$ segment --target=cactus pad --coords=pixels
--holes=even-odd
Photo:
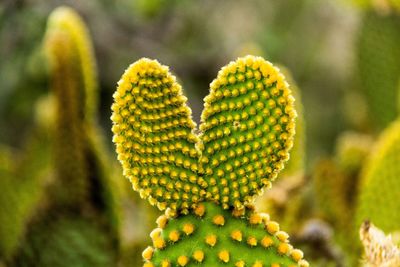
[[[200,262],[202,266],[243,266],[307,266],[306,262],[302,260],[303,254],[300,250],[294,249],[288,242],[288,234],[279,230],[279,224],[271,220],[267,214],[257,214],[250,206],[240,210],[228,211],[213,203],[208,202],[200,204],[187,216],[175,218],[170,218],[163,214],[157,221],[158,227],[151,234],[153,242],[153,247],[149,247],[143,252],[143,256],[148,262],[143,266],[197,266]]]
[[[400,199],[400,168],[399,164],[400,160],[400,121],[397,120],[383,132],[379,139],[366,164],[362,174],[356,215],[358,226],[365,220],[371,220],[378,227],[384,231],[391,232],[400,230],[400,212],[400,202],[397,200]]]
[[[209,185],[207,199],[218,201],[226,208],[232,206],[239,208],[244,204],[252,202],[252,197],[260,194],[263,187],[269,187],[289,157],[288,151],[292,147],[295,128],[294,119],[296,115],[294,107],[294,100],[282,74],[268,62],[260,58],[246,57],[233,62],[222,68],[217,77],[211,84],[210,94],[205,99],[205,106],[200,127],[202,134],[200,138],[202,142],[200,146],[202,153],[201,162],[204,169],[204,176],[207,183]]]
[[[159,228],[152,232],[153,246],[144,251],[145,266],[189,266],[193,265],[218,266],[230,265],[237,266],[308,266],[301,251],[292,248],[285,232],[279,231],[279,224],[269,220],[269,216],[257,214],[251,206],[254,196],[259,195],[264,187],[269,187],[289,157],[294,135],[296,114],[290,89],[283,76],[272,64],[259,57],[247,56],[229,64],[221,69],[217,77],[211,84],[210,94],[205,98],[205,107],[201,117],[200,134],[195,134],[195,124],[191,118],[191,112],[182,93],[182,89],[168,69],[154,60],[141,59],[130,66],[119,81],[112,110],[113,131],[118,157],[123,167],[124,175],[131,180],[133,187],[141,196],[167,213],[158,219]]]
[[[357,61],[359,76],[361,83],[361,88],[365,94],[369,109],[370,116],[373,121],[381,129],[385,127],[396,118],[398,111],[399,92],[398,87],[400,72],[400,36],[400,21],[399,16],[393,14],[385,16],[380,15],[375,12],[369,12],[364,16],[362,26],[358,42],[358,57]]]
[[[96,65],[91,42],[86,26],[79,16],[73,9],[66,7],[59,7],[52,12],[49,17],[44,42],[44,47],[50,68],[51,88],[55,98],[55,106],[56,112],[54,134],[54,162],[57,172],[56,190],[52,190],[61,203],[72,206],[87,199],[90,189],[89,178],[91,174],[88,164],[86,132],[95,123],[96,97],[97,82]]]
[[[142,59],[130,66],[125,73],[119,83],[118,89],[114,95],[115,101],[112,107],[113,112],[112,119],[114,123],[112,129],[114,133],[114,141],[117,146],[118,158],[122,163],[124,173],[131,181],[135,190],[139,190],[141,197],[149,199],[150,203],[158,206],[162,211],[167,207],[174,209],[186,209],[205,195],[204,186],[204,182],[198,181],[198,159],[200,154],[194,145],[198,142],[198,138],[193,132],[195,125],[191,118],[191,110],[185,105],[186,99],[182,94],[182,90],[175,77],[168,72],[168,68],[160,65],[157,61]]]

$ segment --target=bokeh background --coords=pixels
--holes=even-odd
[[[390,0],[362,1],[319,0],[237,1],[119,0],[62,1],[28,0],[1,0],[0,5],[0,161],[0,179],[17,181],[3,184],[0,188],[0,224],[0,266],[141,266],[141,250],[149,243],[148,233],[155,227],[154,221],[159,212],[140,199],[125,179],[117,162],[111,135],[111,106],[117,82],[128,65],[142,57],[153,58],[170,67],[183,86],[193,112],[195,121],[199,122],[205,96],[219,69],[230,61],[248,54],[259,55],[279,66],[290,74],[299,94],[297,106],[302,108],[302,164],[292,173],[287,175],[301,178],[282,180],[270,197],[263,197],[260,206],[283,220],[295,242],[305,250],[306,256],[314,266],[357,266],[362,256],[356,229],[341,231],[344,220],[352,221],[336,207],[342,205],[347,212],[351,211],[357,194],[357,181],[366,158],[374,142],[397,116],[400,101],[399,90],[400,66],[400,18],[399,3]],[[53,110],[46,105],[49,92],[49,69],[43,59],[43,42],[47,19],[52,10],[61,5],[66,5],[75,9],[87,24],[97,60],[99,89],[98,121],[102,145],[107,156],[105,163],[109,168],[107,176],[114,195],[113,203],[93,198],[115,212],[118,223],[110,223],[110,217],[102,216],[98,227],[89,222],[96,216],[81,220],[62,210],[42,221],[43,205],[40,193],[52,180],[48,165],[52,157],[50,146],[51,135],[48,130],[38,129],[51,120]],[[324,212],[325,202],[341,193],[346,200],[326,204],[332,212]],[[318,194],[319,188],[334,187],[338,184],[342,186],[338,191]],[[291,216],[287,215],[295,203],[300,203]],[[22,198],[27,204],[21,207],[17,204]],[[48,178],[32,178],[41,175]]]

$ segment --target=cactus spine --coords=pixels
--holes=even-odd
[[[293,147],[290,152],[290,158],[280,176],[285,177],[296,175],[304,175],[304,171],[306,167],[306,125],[304,115],[304,110],[301,99],[301,90],[297,85],[289,70],[281,66],[280,68],[290,86],[291,91],[294,98],[296,99],[295,104],[295,108],[297,116],[296,119],[295,134],[293,142]]]
[[[113,131],[118,157],[123,167],[124,175],[131,180],[134,189],[151,203],[166,213],[157,219],[158,227],[151,234],[153,245],[143,252],[144,266],[224,266],[229,263],[238,266],[308,266],[301,251],[293,248],[288,241],[288,235],[279,229],[279,224],[269,220],[269,216],[256,213],[252,205],[253,199],[265,187],[269,187],[289,157],[289,151],[293,144],[295,111],[293,105],[294,100],[284,78],[273,65],[259,57],[247,56],[229,64],[221,69],[216,79],[211,83],[210,93],[205,99],[205,108],[201,117],[200,134],[195,133],[195,125],[180,86],[165,66],[160,65],[156,60],[141,59],[130,66],[119,81],[112,110]]]

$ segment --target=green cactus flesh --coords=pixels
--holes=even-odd
[[[195,125],[180,86],[166,68],[154,60],[141,59],[130,66],[119,81],[112,110],[113,131],[119,160],[122,165],[124,174],[131,182],[140,195],[161,210],[166,209],[166,215],[159,218],[160,227],[167,223],[164,230],[158,229],[152,233],[155,248],[149,248],[144,251],[145,266],[183,266],[194,264],[221,266],[234,261],[235,266],[308,266],[300,251],[292,249],[287,240],[287,234],[279,231],[277,223],[267,222],[266,217],[251,212],[248,207],[264,187],[269,187],[288,159],[295,130],[294,120],[296,116],[290,89],[283,76],[272,64],[259,57],[247,56],[229,64],[221,69],[217,78],[210,84],[210,93],[205,99],[205,107],[201,117],[200,134],[195,133]],[[241,262],[240,254],[244,250],[246,255]],[[209,236],[213,230],[216,236]]]
[[[56,99],[56,119],[54,131],[54,161],[58,177],[56,182],[60,185],[54,191],[59,203],[72,206],[87,199],[90,186],[88,180],[89,173],[86,159],[85,120],[89,115],[86,107],[88,102],[92,97],[88,93],[94,90],[88,88],[88,80],[95,80],[94,70],[89,62],[94,62],[92,55],[86,48],[90,46],[90,41],[83,23],[74,11],[65,7],[60,7],[50,14],[44,42],[44,47],[47,54],[51,72],[51,87]],[[82,49],[87,53],[83,54]],[[95,82],[90,82],[91,86]],[[91,74],[89,78],[87,74]]]
[[[267,212],[284,226],[288,232],[293,232],[294,228],[301,227],[301,223],[294,224],[291,222],[300,220],[299,216],[305,218],[302,213],[302,207],[304,203],[302,203],[295,201],[289,201],[288,197],[299,200],[303,198],[304,190],[301,189],[304,184],[305,157],[306,159],[305,146],[305,123],[303,113],[303,107],[301,101],[301,94],[300,90],[295,83],[288,69],[281,66],[279,67],[289,84],[293,95],[296,100],[295,105],[297,116],[295,130],[294,143],[290,153],[290,160],[289,160],[280,174],[280,178],[271,190],[264,193],[256,202],[256,206],[259,211]]]
[[[294,106],[294,99],[282,74],[269,63],[258,58],[246,57],[233,62],[222,68],[217,77],[211,84],[210,94],[205,98],[205,106],[202,116],[200,149],[202,153],[200,160],[204,169],[204,178],[208,186],[206,198],[221,203],[224,208],[233,207],[239,208],[244,204],[252,202],[254,197],[260,194],[263,187],[269,187],[290,156],[288,152],[292,148],[295,129],[294,119],[297,115]]]
[[[198,161],[199,151],[194,147],[198,140],[197,136],[192,133],[195,126],[190,117],[190,109],[185,105],[186,99],[182,94],[180,86],[175,82],[175,77],[169,74],[166,67],[162,67],[155,61],[143,60],[132,65],[119,82],[119,88],[114,95],[116,101],[112,107],[113,111],[112,120],[115,122],[112,129],[115,134],[113,140],[117,145],[118,158],[122,163],[124,173],[131,181],[135,190],[139,190],[141,197],[148,198],[152,206],[156,204],[162,210],[168,207],[175,209],[180,208],[188,208],[194,201],[198,201],[205,193],[197,182]],[[130,72],[134,72],[135,76],[129,77]]]
[[[297,266],[302,257],[302,252],[291,247],[288,242],[288,235],[284,232],[279,230],[279,225],[269,219],[268,214],[257,214],[251,207],[240,210],[225,210],[214,203],[206,202],[201,204],[188,215],[169,219],[165,214],[157,220],[159,227],[152,232],[153,246],[148,248],[143,252],[143,256],[150,261],[144,266],[198,266],[201,262],[201,266],[258,266]]]
[[[399,164],[400,160],[400,122],[398,119],[382,133],[374,150],[369,158],[362,175],[356,215],[357,221],[357,227],[359,227],[363,221],[368,219],[385,232],[392,232],[400,230],[400,213],[398,212],[400,209],[400,179],[400,168]]]
[[[358,44],[358,66],[362,89],[364,92],[368,103],[370,114],[377,126],[383,128],[396,118],[398,111],[398,85],[400,74],[400,20],[398,16],[392,15],[382,16],[374,12],[369,12],[364,17],[359,39]]]

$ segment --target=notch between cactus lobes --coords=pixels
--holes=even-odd
[[[269,187],[289,157],[289,151],[292,146],[295,127],[294,120],[296,115],[290,90],[279,70],[260,57],[247,56],[229,64],[221,69],[217,77],[211,84],[210,94],[205,99],[205,107],[201,117],[200,135],[194,133],[195,125],[180,86],[166,68],[154,60],[142,59],[129,66],[119,82],[112,107],[113,133],[119,160],[122,164],[124,175],[131,180],[134,190],[139,191],[140,195],[161,210],[167,210],[157,221],[159,227],[151,233],[154,245],[144,251],[145,266],[188,266],[193,263],[211,266],[218,266],[233,263],[237,266],[309,266],[302,258],[302,252],[294,249],[288,242],[288,235],[279,230],[279,225],[269,220],[268,216],[257,214],[251,204],[264,187]]]

